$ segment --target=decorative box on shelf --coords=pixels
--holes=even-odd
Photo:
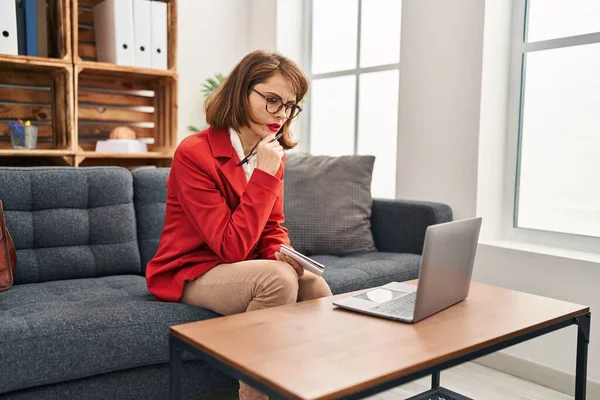
[[[115,139],[101,140],[97,141],[95,151],[102,153],[147,153],[147,144],[154,144],[154,138],[140,138],[138,139]]]

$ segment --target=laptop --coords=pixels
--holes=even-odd
[[[393,282],[357,295],[347,297],[334,301],[333,304],[344,309],[409,323],[417,322],[462,301],[468,296],[481,224],[483,218],[477,217],[428,226],[425,239],[419,274],[418,286],[397,282]]]

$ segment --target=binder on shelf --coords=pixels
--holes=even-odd
[[[0,0],[0,53],[5,54],[18,55],[18,42],[17,19],[16,5],[15,0]]]
[[[38,35],[37,12],[37,0],[21,0],[21,4],[24,10],[25,24],[25,33],[26,51],[27,55],[32,56],[38,56]]]
[[[139,67],[150,68],[152,67],[151,48],[151,0],[133,0],[134,39],[135,44],[134,57],[135,65]]]
[[[167,3],[163,2],[153,1],[151,3],[151,31],[152,53],[151,59],[152,61],[152,68],[159,69],[168,69],[167,60],[167,55],[168,51],[167,44]]]
[[[96,35],[96,41],[97,57],[98,61],[118,64],[121,65],[135,65],[134,56],[133,0],[104,0],[103,2],[96,4],[93,8],[94,23]]]

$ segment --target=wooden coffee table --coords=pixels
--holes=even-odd
[[[516,344],[574,324],[578,326],[575,400],[585,400],[587,359],[591,316],[589,307],[481,284],[473,283],[468,299],[416,324],[402,323],[340,309],[333,305],[331,297],[296,304],[174,326],[170,328],[171,399],[179,399],[181,394],[181,355],[183,350],[188,350],[232,377],[243,380],[274,398],[310,399],[362,398],[432,374],[432,390],[410,399],[467,399],[440,386],[440,371]]]

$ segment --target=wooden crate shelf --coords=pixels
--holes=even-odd
[[[16,157],[22,155],[23,150],[13,150],[10,138],[9,121],[18,119],[31,121],[32,125],[38,126],[38,138],[37,149],[47,149],[73,151],[73,75],[72,66],[61,63],[13,63],[3,58],[0,62],[0,115],[0,149],[14,152]]]
[[[33,149],[29,150],[21,150],[17,153],[19,157],[54,157],[73,156],[74,152],[71,150],[64,150],[42,149]],[[0,157],[11,156],[15,152],[11,149],[0,149]]]
[[[43,57],[23,55],[12,55],[0,54],[0,58],[4,60],[9,60],[18,63],[30,63],[43,65],[48,62],[62,62],[68,64],[72,63],[71,20],[69,17],[71,14],[71,0],[46,0],[47,6],[47,40],[48,57]]]
[[[93,7],[103,0],[73,0],[72,17],[73,23],[72,27],[73,31],[73,55],[75,63],[81,63],[85,61],[98,62],[96,47],[96,41],[93,11]],[[167,3],[167,18],[168,40],[167,44],[168,52],[168,70],[174,73],[176,69],[177,35],[177,4],[175,0],[159,0]],[[99,68],[111,68],[107,66],[114,65],[114,64],[99,63]],[[159,70],[148,70],[155,71],[154,74],[160,74]]]
[[[173,155],[172,153],[149,152],[147,153],[101,153],[93,151],[84,151],[82,152],[78,152],[75,154],[88,158],[128,158],[151,159],[172,159]]]
[[[75,64],[79,67],[83,69],[103,71],[115,76],[123,74],[129,74],[144,75],[151,79],[158,77],[177,77],[177,72],[173,70],[149,69],[130,66],[126,66],[108,63],[98,62],[82,61]]]
[[[78,2],[80,7],[92,8],[95,5],[103,1],[104,0],[79,0],[79,2]],[[172,0],[153,0],[155,1],[159,1],[168,3],[174,1]]]
[[[74,166],[74,157],[70,156],[47,156],[25,157],[12,156],[4,158],[0,157],[1,162],[0,166],[23,167],[32,167],[55,166]]]
[[[30,56],[14,55],[0,54],[0,64],[5,65],[13,64],[24,65],[53,67],[69,66],[72,64],[71,61],[63,59],[57,59],[40,57]]]
[[[76,116],[78,123],[78,145],[86,151],[94,151],[97,140],[106,140],[113,129],[120,126],[126,126],[135,131],[137,137],[154,138],[155,143],[148,145],[148,152],[171,153],[175,142],[177,121],[176,102],[177,78],[170,75],[138,74],[134,71],[118,69],[101,70],[96,68],[85,68],[78,64],[75,77],[77,109]]]
[[[171,152],[156,152],[150,151],[146,153],[101,153],[93,151],[86,151],[81,148],[76,152],[74,161],[76,166],[89,166],[110,165],[114,165],[115,161],[120,165],[128,167],[132,167],[144,165],[167,166],[170,166],[172,161],[173,155]]]
[[[48,8],[47,6],[48,13],[47,17],[48,23],[48,54],[50,58],[57,58],[71,62],[72,60],[72,38],[70,33],[72,30],[70,15],[71,15],[71,0],[47,0]]]
[[[48,6],[47,18],[49,30],[49,57],[16,56],[0,54],[0,165],[120,165],[124,166],[149,165],[169,166],[171,162],[177,138],[177,93],[178,75],[176,71],[177,31],[177,0],[158,0],[167,2],[168,55],[168,69],[163,70],[111,64],[96,61],[95,33],[92,7],[103,0],[47,0]],[[152,137],[156,143],[148,145],[148,152],[139,154],[121,153],[98,153],[94,151],[97,141],[106,139],[116,126],[127,126],[134,130],[137,137]],[[36,149],[28,150],[12,149],[7,121],[21,118],[38,126],[38,144]]]

